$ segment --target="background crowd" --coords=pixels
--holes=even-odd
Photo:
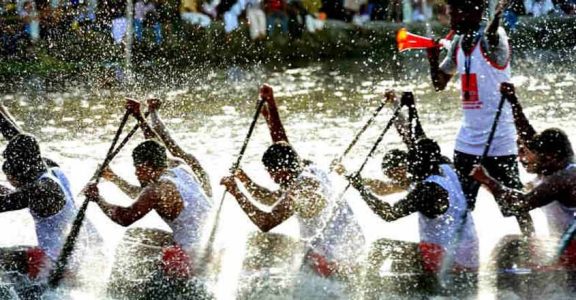
[[[55,40],[67,31],[98,32],[105,33],[114,43],[119,44],[125,41],[126,33],[132,28],[135,42],[150,41],[161,45],[166,37],[176,30],[198,30],[212,26],[216,23],[223,24],[225,32],[229,33],[246,27],[252,39],[260,40],[279,33],[294,38],[299,38],[305,31],[314,32],[322,29],[327,21],[338,20],[344,22],[350,22],[360,26],[372,21],[408,22],[424,22],[434,19],[444,23],[447,19],[445,5],[442,0],[131,0],[0,0],[0,45],[3,53],[10,53],[22,43],[32,45],[40,39]],[[519,15],[528,15],[536,17],[547,15],[574,15],[576,11],[576,0],[511,0],[507,10],[504,15],[505,23],[513,29]],[[491,8],[496,5],[497,0],[490,0]]]

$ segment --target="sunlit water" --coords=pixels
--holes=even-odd
[[[23,92],[0,95],[4,103],[14,114],[23,128],[40,138],[45,155],[57,161],[69,175],[75,192],[79,192],[104,156],[123,112],[124,96],[139,98],[154,95],[165,99],[161,114],[175,137],[183,147],[197,156],[209,172],[215,192],[215,201],[219,201],[222,190],[218,184],[231,165],[246,133],[257,100],[258,86],[265,82],[272,85],[291,142],[302,156],[310,159],[327,168],[331,160],[339,156],[377,105],[386,89],[414,91],[424,127],[428,135],[440,142],[444,154],[451,156],[460,118],[459,104],[454,81],[445,92],[435,93],[431,87],[426,69],[421,66],[390,69],[363,62],[335,62],[278,68],[257,66],[247,67],[232,67],[227,70],[198,70],[187,72],[176,82],[145,79],[134,88],[108,90],[99,88],[97,84],[53,92],[26,87]],[[571,116],[576,110],[576,72],[571,61],[553,63],[549,60],[534,57],[515,60],[513,76],[522,103],[528,116],[538,131],[551,126],[563,128],[574,139],[576,120]],[[232,198],[226,197],[216,243],[223,252],[222,269],[213,288],[218,299],[234,298],[241,275],[247,235],[257,230]],[[387,224],[369,210],[355,191],[349,190],[347,197],[366,235],[368,244],[380,238],[418,241],[416,215]],[[494,245],[503,235],[519,233],[513,218],[503,218],[491,196],[482,189],[474,214],[481,245],[481,262],[485,264]],[[125,229],[110,221],[92,204],[86,213],[104,237],[108,260],[102,267],[104,272],[94,272],[89,285],[75,289],[72,295],[75,299],[102,298],[110,261]],[[15,228],[1,233],[0,246],[6,246],[36,243],[31,216],[25,211],[3,213],[0,218],[0,228]],[[260,162],[261,154],[271,142],[267,128],[261,118],[241,166],[259,182],[275,187]],[[385,110],[344,162],[350,170],[357,168],[391,114],[391,110]],[[113,169],[135,183],[134,169],[131,164],[130,151],[143,138],[137,135],[112,163]],[[364,173],[364,177],[382,177],[379,168],[381,154],[388,149],[403,146],[397,133],[391,131]],[[131,201],[111,184],[103,183],[100,188],[105,197],[115,203],[128,205]],[[133,225],[167,229],[159,217],[153,213]],[[297,223],[292,219],[273,231],[297,237]],[[546,235],[547,229],[542,214],[534,212],[537,232]],[[483,299],[493,297],[493,289],[481,288],[478,296]],[[336,188],[339,192],[344,186],[340,179]],[[530,176],[523,171],[522,178],[529,181]],[[397,199],[402,195],[394,195],[389,200]]]

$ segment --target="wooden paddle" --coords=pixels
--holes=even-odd
[[[358,141],[361,136],[373,122],[377,116],[384,107],[386,104],[386,102],[381,102],[372,115],[358,132],[345,150],[335,161],[336,163],[340,163],[343,159],[351,150]],[[333,163],[334,167],[335,163]]]
[[[68,260],[74,249],[75,244],[85,216],[86,210],[90,201],[86,198],[79,209],[69,234],[63,246],[57,262],[48,279],[48,285],[53,288],[57,287],[63,277]],[[129,111],[126,111],[115,134],[114,138],[104,161],[95,174],[95,182],[98,183],[103,171],[119,151],[126,143],[131,135],[126,137],[115,151],[116,142],[117,143],[125,125],[130,115]],[[132,135],[135,130],[133,130]]]
[[[215,240],[215,236],[217,232],[219,221],[220,216],[226,194],[227,194],[225,190],[220,201],[215,215],[214,222],[211,229],[207,243],[204,249],[202,257],[200,261],[200,272],[206,272],[206,268],[211,256],[213,252],[213,245]],[[230,172],[233,174],[238,168],[244,155],[258,119],[260,113],[265,101],[261,97],[258,102],[256,110],[244,141],[236,160],[232,167],[230,168]]]

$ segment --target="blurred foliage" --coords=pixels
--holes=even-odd
[[[132,54],[135,70],[157,68],[176,70],[192,66],[197,67],[218,67],[233,64],[277,64],[316,61],[327,61],[354,58],[360,58],[387,66],[396,53],[395,36],[400,24],[380,22],[372,22],[360,27],[347,23],[336,21],[328,21],[324,30],[315,33],[303,32],[301,38],[294,38],[287,35],[276,33],[264,40],[253,41],[249,38],[247,26],[226,35],[222,25],[217,22],[208,28],[201,28],[180,23],[164,35],[164,42],[160,45],[153,44],[152,32],[146,32],[143,43],[134,43]],[[35,45],[23,50],[14,57],[0,57],[0,80],[4,81],[18,77],[24,77],[31,74],[46,77],[66,77],[99,76],[104,66],[112,64],[124,64],[125,51],[121,45],[113,45],[108,31],[65,30],[59,34],[40,41]],[[571,49],[576,47],[576,18],[521,18],[515,33],[510,33],[513,49],[520,52],[543,49],[552,50]],[[437,23],[432,23],[431,28],[437,38],[446,34],[449,29]],[[425,34],[426,28],[422,22],[408,25],[409,31],[419,34]]]

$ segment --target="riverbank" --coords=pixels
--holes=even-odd
[[[385,66],[398,65],[392,63],[420,55],[416,51],[397,56],[395,37],[397,30],[403,25],[383,22],[372,22],[360,27],[347,23],[331,21],[326,24],[325,29],[316,33],[304,32],[301,38],[295,39],[280,35],[261,41],[251,41],[246,28],[226,35],[221,25],[216,24],[206,29],[191,27],[184,27],[166,36],[164,43],[159,46],[149,43],[135,44],[132,53],[133,70],[138,73],[173,73],[183,69],[198,68],[219,68],[237,64],[265,64],[295,64],[319,61],[336,61],[344,59],[360,59],[364,61]],[[41,81],[48,80],[66,82],[88,82],[94,80],[105,86],[114,83],[118,67],[125,63],[125,52],[122,47],[112,44],[106,33],[94,31],[85,33],[78,31],[70,31],[61,36],[57,40],[41,41],[31,49],[14,57],[0,58],[0,90],[11,90],[21,82],[31,77]],[[516,55],[538,51],[562,51],[573,53],[576,48],[576,18],[522,18],[515,32],[510,33],[513,49]],[[435,36],[440,37],[446,34],[447,28],[437,23],[432,23],[430,27]],[[411,32],[422,34],[426,32],[425,24],[421,23],[406,26]]]

